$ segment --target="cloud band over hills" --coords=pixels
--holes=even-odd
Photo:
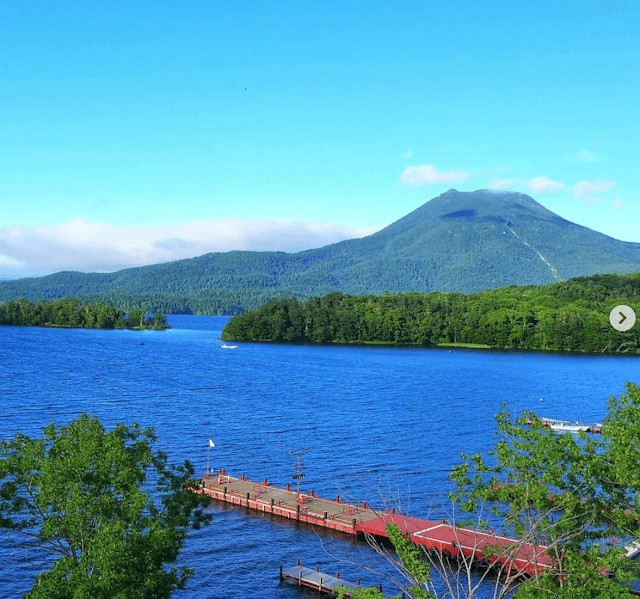
[[[246,221],[233,219],[204,221],[180,225],[152,226],[115,226],[99,222],[89,222],[77,217],[68,223],[33,227],[19,226],[0,228],[0,279],[36,276],[67,270],[77,270],[87,272],[110,272],[126,268],[190,258],[212,252],[224,252],[236,250],[295,252],[318,247],[348,239],[363,237],[375,232],[377,228],[352,229],[335,223],[313,223],[283,220],[271,221]]]

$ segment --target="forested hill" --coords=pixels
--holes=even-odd
[[[640,274],[627,275],[599,275],[541,287],[510,287],[469,295],[435,292],[428,294],[417,293],[376,296],[348,296],[336,293],[302,303],[294,299],[272,300],[259,309],[233,317],[222,332],[224,340],[244,341],[374,343],[416,344],[426,346],[461,344],[506,348],[613,353],[640,353]],[[627,332],[618,332],[610,325],[609,316],[612,309],[621,303],[631,306],[639,317],[638,324]]]
[[[233,252],[208,254],[196,258],[120,271],[108,274],[65,272],[39,278],[0,282],[0,302],[19,297],[35,300],[74,296],[89,302],[98,301],[126,309],[139,308],[151,312],[235,313],[258,306],[273,297],[295,297],[302,299],[338,292],[356,295],[381,293],[447,291],[470,293],[510,285],[542,285],[575,277],[603,273],[626,273],[640,271],[640,244],[622,242],[562,219],[525,194],[483,190],[471,192],[451,190],[428,202],[408,215],[373,235],[293,254],[278,252]]]

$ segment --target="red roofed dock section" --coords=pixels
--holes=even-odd
[[[488,566],[496,562],[503,564],[511,571],[515,570],[528,575],[539,573],[551,566],[552,562],[545,552],[547,548],[543,546],[536,546],[486,531],[480,531],[448,524],[404,516],[394,513],[381,513],[370,508],[365,501],[361,504],[346,503],[338,497],[334,500],[319,498],[312,490],[307,494],[297,494],[289,485],[284,489],[272,486],[266,479],[261,483],[249,481],[244,475],[240,478],[230,476],[222,469],[218,475],[205,474],[198,492],[208,495],[218,501],[300,522],[305,522],[319,527],[354,535],[367,534],[377,537],[388,537],[386,526],[392,522],[415,544],[446,558],[470,558]]]
[[[552,566],[552,562],[546,553],[547,547],[541,545],[537,546],[486,531],[480,531],[462,527],[453,526],[444,522],[435,522],[408,517],[397,514],[386,514],[377,519],[360,523],[357,527],[358,532],[379,536],[388,536],[385,529],[388,524],[394,523],[405,536],[418,546],[422,546],[428,551],[433,551],[447,558],[471,558],[488,565],[498,562],[506,565],[509,570],[515,570],[528,575],[539,573]]]

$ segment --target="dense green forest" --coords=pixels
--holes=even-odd
[[[604,273],[622,274],[640,271],[640,244],[623,242],[570,222],[551,212],[526,195],[518,193],[497,193],[486,190],[463,192],[450,190],[385,228],[369,236],[296,253],[241,251],[208,254],[188,259],[107,273],[62,272],[42,277],[0,281],[0,302],[22,297],[31,301],[75,296],[85,302],[101,302],[124,310],[139,309],[149,312],[209,314],[233,314],[258,307],[271,298],[295,297],[301,301],[335,292],[353,295],[442,291],[468,294],[509,285],[545,285],[576,277]]]
[[[0,325],[35,326],[48,326],[78,328],[119,329],[151,329],[160,330],[168,328],[166,318],[162,312],[156,312],[153,316],[149,316],[139,309],[134,309],[126,313],[113,307],[97,303],[83,303],[75,298],[70,299],[62,299],[50,302],[40,301],[36,303],[31,303],[25,299],[9,300],[0,305]]]
[[[299,297],[290,290],[273,290],[255,289],[237,290],[215,289],[202,289],[189,292],[172,293],[168,292],[145,292],[133,294],[118,292],[106,294],[87,294],[74,296],[83,303],[101,303],[126,311],[138,309],[148,313],[182,314],[217,315],[232,315],[239,314],[247,310],[258,308],[271,299],[296,296],[300,299],[306,299],[312,296],[306,294]]]
[[[593,352],[640,352],[640,323],[627,332],[617,332],[609,323],[609,312],[619,304],[630,305],[640,316],[640,274],[627,275],[600,275],[573,279],[567,282],[541,287],[507,287],[471,295],[435,292],[428,294],[413,293],[377,296],[351,296],[335,293],[301,302],[294,298],[271,300],[261,308],[233,317],[223,331],[222,338],[228,340],[311,342],[338,342],[414,344],[428,346],[447,344],[469,344],[505,348]]]

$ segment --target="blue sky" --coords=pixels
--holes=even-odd
[[[298,250],[375,232],[452,187],[464,191],[486,188],[511,189],[526,193],[565,218],[623,240],[640,242],[640,43],[640,5],[636,2],[362,2],[326,0],[322,3],[274,1],[157,2],[151,3],[37,2],[4,6],[0,45],[0,115],[0,279],[68,270],[103,271],[235,249]]]

